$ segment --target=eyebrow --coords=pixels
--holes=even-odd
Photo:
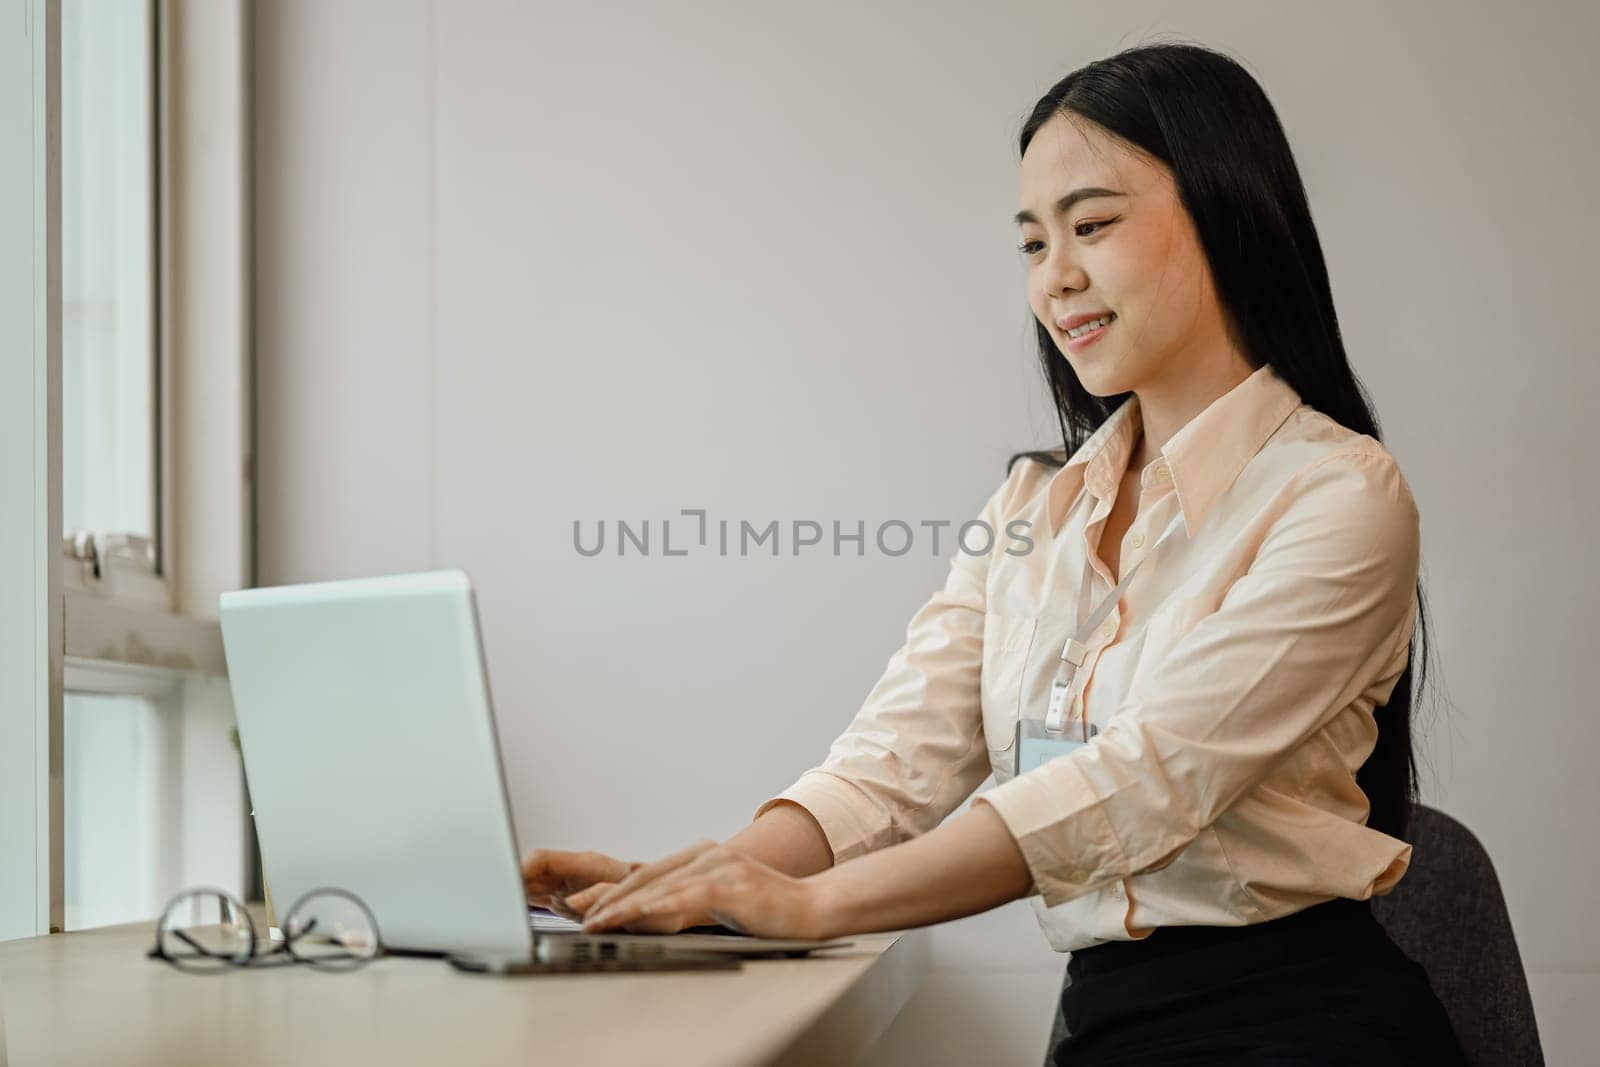
[[[1066,214],[1074,205],[1083,200],[1095,198],[1125,196],[1126,194],[1101,187],[1081,187],[1059,198],[1053,205],[1056,215]],[[1014,216],[1014,224],[1020,226],[1026,223],[1038,223],[1040,219],[1032,212],[1024,208]]]

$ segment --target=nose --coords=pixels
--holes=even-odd
[[[1049,250],[1046,261],[1041,268],[1039,280],[1046,296],[1058,296],[1071,292],[1082,291],[1088,284],[1086,273],[1073,256],[1069,247],[1064,244],[1057,244]]]

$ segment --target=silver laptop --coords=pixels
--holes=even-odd
[[[308,889],[334,887],[352,892],[370,907],[386,948],[461,956],[500,971],[523,961],[549,963],[659,958],[662,950],[749,955],[800,954],[849,942],[753,938],[732,933],[584,934],[574,925],[530,916],[521,879],[518,848],[504,782],[472,585],[464,571],[446,571],[246,590],[222,594],[220,616],[237,722],[267,886],[280,913]]]

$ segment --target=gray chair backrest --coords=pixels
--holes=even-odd
[[[1424,805],[1415,805],[1406,837],[1413,845],[1412,862],[1401,882],[1386,896],[1373,898],[1373,911],[1398,947],[1424,968],[1453,1025],[1469,1063],[1477,1067],[1542,1067],[1544,1061],[1526,978],[1499,883],[1489,856],[1472,832],[1450,816]],[[1050,1066],[1050,1052],[1067,1034],[1058,999],[1044,1065]]]
[[[1498,878],[1485,848],[1463,824],[1436,809],[1416,804],[1406,836],[1413,846],[1411,866],[1392,892],[1373,900],[1373,912],[1399,947],[1423,967],[1448,1014],[1469,1064],[1502,1067],[1542,1067],[1544,1061],[1528,986]]]

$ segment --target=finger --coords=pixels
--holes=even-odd
[[[693,902],[704,893],[701,882],[695,882],[671,892],[662,894],[640,893],[609,906],[585,919],[584,928],[588,933],[623,927],[640,932],[654,932],[655,927],[679,922],[679,930]]]
[[[522,863],[523,881],[557,885],[578,880],[586,885],[598,880],[621,878],[626,872],[628,865],[605,854],[593,851],[577,852],[559,850],[539,849],[529,854]]]
[[[528,854],[522,862],[522,875],[526,891],[533,893],[555,892],[566,886],[581,888],[602,880],[617,881],[626,875],[629,865],[599,852],[575,852],[559,850],[539,849]]]
[[[578,860],[567,874],[565,890],[580,889],[601,881],[618,882],[640,865],[619,860],[603,853],[590,851],[576,854]]]
[[[594,906],[586,915],[586,929],[590,920],[610,927],[628,919],[618,920],[617,916],[623,914],[636,917],[653,914],[660,901],[679,893],[693,891],[716,892],[727,890],[736,891],[741,881],[738,856],[730,863],[723,853],[709,855],[659,880],[603,905]],[[695,912],[698,917],[706,912]]]
[[[647,865],[597,896],[591,904],[592,910],[605,907],[653,885],[659,878],[670,875],[680,868],[694,862],[698,857],[692,853],[679,853],[653,864]]]
[[[583,919],[585,914],[571,905],[571,897],[565,897],[552,894],[552,896],[539,897],[539,901],[562,918],[569,918],[577,923]],[[610,883],[603,883],[603,885],[610,885]]]
[[[571,909],[557,896],[535,898],[533,902],[537,903],[560,917],[571,920],[581,920],[581,915]]]
[[[620,928],[628,933],[653,934],[670,934],[680,932],[704,920],[688,913],[677,913],[642,916]]]
[[[563,901],[566,906],[574,912],[580,915],[588,911],[595,899],[615,886],[615,882],[597,882],[588,888],[564,897]]]
[[[716,842],[706,839],[654,863],[640,865],[594,902],[595,906],[602,907],[663,875],[689,863],[716,846]]]
[[[702,853],[691,861],[664,874],[635,890],[633,894],[623,894],[614,899],[612,903],[635,896],[645,899],[653,899],[661,894],[672,891],[697,879],[715,875],[739,866],[744,862],[742,858],[721,849],[712,849]]]
[[[538,849],[525,856],[521,865],[521,872],[525,890],[529,892],[540,892],[553,890],[559,886],[562,877],[556,871],[567,866],[566,858],[567,854],[556,850]]]
[[[696,917],[713,913],[724,915],[738,910],[734,891],[722,880],[712,876],[693,880],[672,891],[653,894],[625,901],[598,918],[593,928],[586,921],[585,930],[601,930],[621,926],[642,932],[656,932],[663,927],[668,927],[670,932],[682,929]]]
[[[719,848],[713,847],[677,867],[668,870],[649,881],[641,883],[632,889],[600,895],[585,914],[592,915],[605,908],[611,908],[624,901],[640,902],[654,898],[691,880],[743,862],[742,858]]]

